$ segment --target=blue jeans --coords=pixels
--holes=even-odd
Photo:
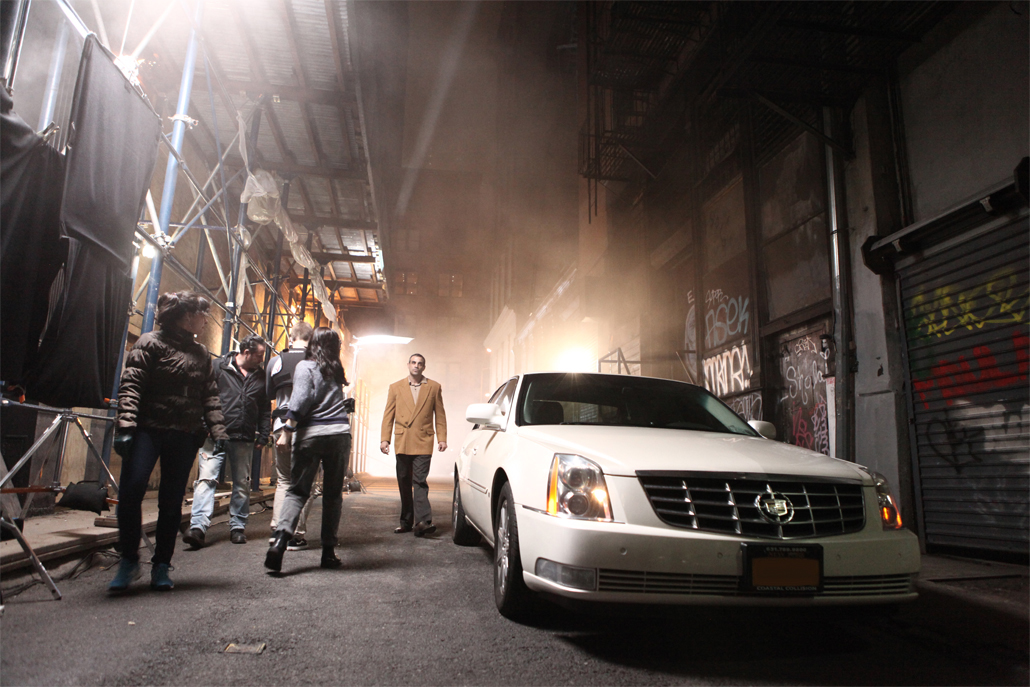
[[[119,549],[123,559],[138,562],[142,523],[141,506],[153,468],[160,458],[161,475],[158,493],[158,514],[155,552],[152,563],[170,563],[181,519],[183,498],[197,448],[197,440],[194,434],[180,431],[137,428],[130,458],[123,460],[120,474],[117,513],[119,528]]]
[[[294,446],[291,470],[291,485],[286,493],[276,531],[287,533],[291,538],[295,533],[295,528],[303,508],[308,500],[320,463],[323,470],[323,508],[321,528],[321,543],[323,547],[333,547],[338,543],[337,534],[342,512],[342,487],[350,456],[351,435],[347,433],[313,437],[301,440]]]
[[[194,492],[190,528],[206,531],[210,525],[210,520],[214,507],[214,495],[222,465],[228,458],[228,469],[233,485],[229,511],[231,530],[245,529],[249,511],[251,486],[250,475],[254,442],[228,441],[225,453],[210,453],[205,449],[201,449],[197,480],[194,484]]]

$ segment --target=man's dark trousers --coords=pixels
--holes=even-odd
[[[402,454],[396,454],[396,471],[401,501],[400,525],[411,528],[415,523],[423,522],[428,523],[432,522],[432,512],[428,497],[428,489],[427,478],[430,467],[431,454],[418,455]]]

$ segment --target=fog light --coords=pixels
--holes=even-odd
[[[564,565],[545,559],[539,558],[536,564],[536,576],[566,587],[588,591],[594,591],[596,587],[596,570],[592,569]]]

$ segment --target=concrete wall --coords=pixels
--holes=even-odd
[[[899,60],[901,95],[915,221],[935,216],[956,203],[1004,179],[1011,179],[1014,167],[1030,148],[1030,42],[1028,38],[1028,11],[1026,3],[974,3],[962,3],[916,47],[903,54]]]

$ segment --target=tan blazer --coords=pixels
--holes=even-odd
[[[426,377],[420,389],[416,408],[407,378],[390,385],[382,426],[381,442],[390,442],[391,429],[395,437],[394,448],[396,454],[421,455],[432,454],[434,449],[434,435],[433,426],[435,413],[435,430],[438,442],[446,442],[446,419],[441,384]]]

